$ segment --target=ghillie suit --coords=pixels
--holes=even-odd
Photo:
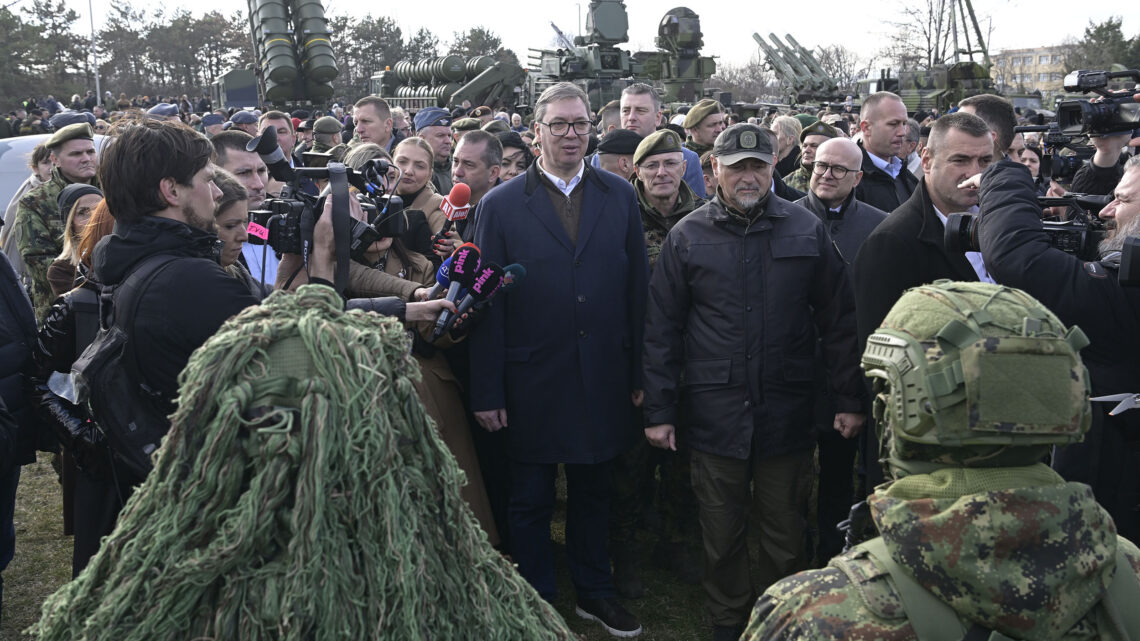
[[[412,378],[419,375],[402,325],[393,320],[359,312],[343,313],[341,299],[329,288],[310,284],[295,294],[278,293],[229,321],[193,355],[181,376],[179,405],[152,472],[125,507],[116,528],[83,573],[44,602],[42,620],[30,629],[41,639],[139,641],[179,640],[552,639],[575,638],[558,614],[492,548],[460,494],[462,474],[417,400]]]

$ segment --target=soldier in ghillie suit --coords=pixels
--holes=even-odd
[[[727,125],[725,110],[721,103],[712,99],[703,99],[693,106],[686,115],[682,125],[686,132],[687,136],[684,146],[694,152],[699,156],[711,150],[718,134],[725,129]]]
[[[25,282],[35,309],[37,321],[41,322],[49,309],[53,298],[47,275],[48,268],[62,251],[65,213],[61,216],[57,199],[60,192],[68,185],[74,183],[93,183],[96,173],[96,154],[93,129],[87,123],[77,123],[60,128],[46,143],[54,166],[50,180],[25,194],[19,201],[15,224],[19,234],[19,252],[25,265]]]
[[[801,154],[798,168],[783,179],[786,185],[806,193],[810,192],[810,185],[815,157],[815,153],[819,146],[828,140],[841,135],[834,127],[822,122],[816,122],[802,129],[800,137]]]
[[[775,584],[758,600],[743,639],[750,641],[785,639],[1033,639],[1138,638],[1140,625],[1134,606],[1140,602],[1140,550],[1118,534],[1108,513],[1096,503],[1088,485],[1067,482],[1041,462],[1051,447],[1080,441],[1090,425],[1088,374],[1077,353],[1088,341],[1078,327],[1065,328],[1053,313],[1022,291],[990,284],[941,281],[905,292],[869,340],[862,364],[875,386],[875,405],[888,479],[869,497],[870,515],[880,535],[833,559],[828,568],[800,573]]]

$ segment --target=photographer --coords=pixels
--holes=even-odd
[[[1072,184],[1072,192],[1101,195],[1110,194],[1121,179],[1125,159],[1122,154],[1123,147],[1129,143],[1131,132],[1118,134],[1091,136],[1090,141],[1095,150],[1093,158],[1076,171]]]
[[[1034,182],[1025,166],[1004,160],[968,182],[980,184],[981,216],[979,238],[986,267],[999,284],[1023,289],[1054,311],[1066,325],[1078,325],[1092,342],[1081,353],[1090,373],[1093,395],[1140,391],[1140,370],[1134,360],[1140,352],[1140,289],[1123,287],[1118,283],[1119,251],[1127,237],[1140,237],[1140,159],[1131,159],[1123,169],[1123,177],[1115,191],[1116,199],[1102,210],[1101,217],[1114,220],[1115,226],[1100,246],[1101,261],[1089,263],[1051,246],[1041,223]],[[1106,404],[1094,404],[1093,426],[1083,442],[1055,451],[1053,465],[1067,480],[1090,484],[1098,501],[1111,513],[1121,534],[1137,542],[1140,535],[1140,412],[1127,412],[1110,418]]]

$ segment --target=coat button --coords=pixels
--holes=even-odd
[[[586,301],[586,296],[584,295],[578,295],[577,298],[577,302],[580,303],[585,303]]]
[[[576,267],[580,267],[581,265],[581,260],[575,260],[574,265]]]
[[[746,356],[746,360],[750,360],[752,359],[752,355],[751,354],[747,354]]]
[[[746,311],[752,311],[752,306],[748,305],[750,306],[746,306]]]
[[[752,402],[751,400],[747,400],[744,402],[744,406],[747,408],[751,408],[752,406]]]
[[[582,330],[580,330],[579,333],[579,337],[582,338],[586,338],[588,334],[587,333],[586,331]]]

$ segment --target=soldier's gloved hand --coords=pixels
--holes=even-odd
[[[74,426],[71,430],[71,453],[77,467],[93,479],[99,480],[108,478],[110,471],[110,465],[111,453],[104,435],[95,422],[88,420]]]

